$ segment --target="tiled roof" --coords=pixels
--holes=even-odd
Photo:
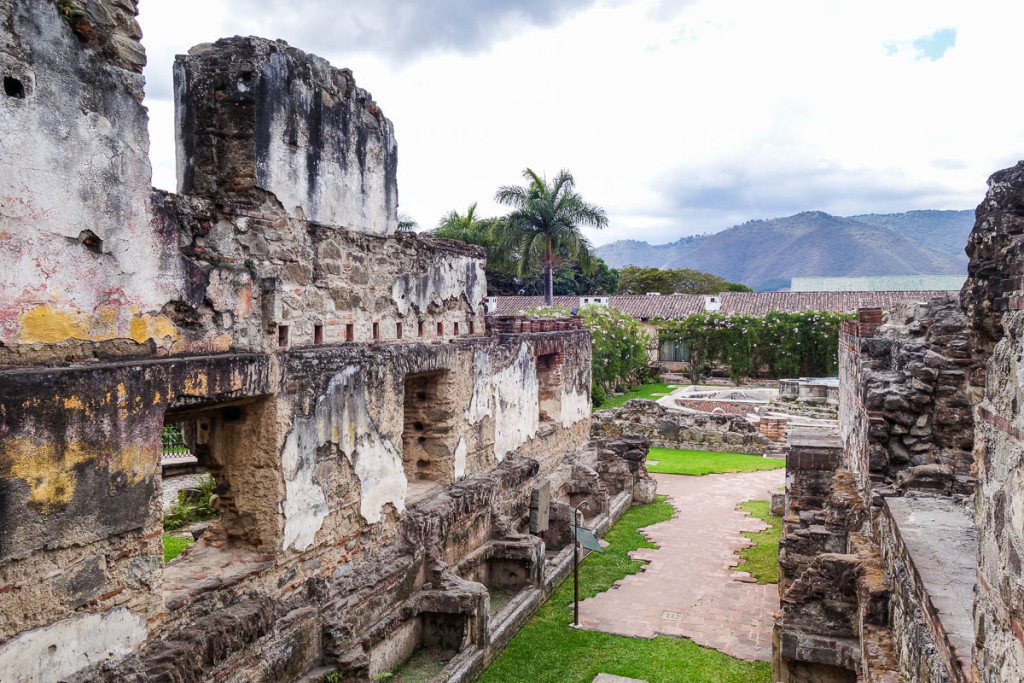
[[[947,291],[841,291],[837,292],[727,292],[717,295],[721,300],[721,312],[728,314],[764,315],[771,311],[796,312],[808,310],[844,313],[855,313],[858,308],[876,307],[888,310],[898,303],[909,300],[923,301],[951,293]],[[660,318],[679,319],[705,310],[705,295],[629,296],[609,296],[609,305],[627,314],[640,319]],[[497,298],[496,315],[515,315],[544,305],[543,296],[503,296]],[[569,309],[579,305],[580,297],[570,296],[555,296],[554,304]]]
[[[865,291],[890,292],[899,291],[916,291],[957,290],[961,289],[966,279],[966,275],[906,275],[902,276],[838,277],[792,277],[790,289],[797,292],[817,292],[840,291],[858,292]]]

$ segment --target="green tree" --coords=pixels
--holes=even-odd
[[[504,273],[514,269],[509,266],[510,261],[503,252],[496,229],[501,220],[494,218],[481,218],[476,214],[477,203],[473,202],[468,208],[465,214],[461,214],[456,210],[452,210],[441,219],[436,228],[431,231],[432,236],[460,241],[483,247],[486,254],[487,261],[488,281],[492,270]]]
[[[650,354],[656,347],[656,342],[643,328],[638,320],[613,308],[597,306],[583,307],[579,312],[584,321],[584,326],[591,332],[592,354],[592,394],[602,395],[612,391],[624,391],[650,379]],[[530,315],[549,316],[565,316],[570,313],[561,307],[552,306],[529,309]]]
[[[563,253],[553,275],[553,284],[554,296],[611,295],[617,293],[618,283],[618,271],[609,267],[601,258],[595,257],[596,264],[592,274],[585,273],[579,262],[568,258]],[[521,278],[507,272],[487,268],[488,292],[489,296],[544,295],[544,277],[542,273],[534,274]]]
[[[419,227],[417,222],[410,216],[401,212],[398,216],[397,230],[403,232],[415,232]]]
[[[843,320],[850,319],[852,315],[817,311],[786,312],[772,311],[762,317],[750,315],[728,315],[720,312],[695,314],[682,319],[656,322],[660,341],[670,341],[685,345],[690,352],[691,382],[698,383],[702,374],[712,364],[719,364],[729,368],[732,377],[738,381],[742,377],[766,376],[774,378],[834,375],[838,369],[839,333]]]
[[[550,305],[553,297],[553,274],[559,254],[564,250],[570,258],[576,259],[585,273],[593,273],[596,265],[592,245],[580,230],[581,226],[588,225],[599,229],[607,226],[608,221],[603,209],[584,201],[576,191],[573,176],[563,169],[550,184],[528,167],[523,173],[527,186],[502,186],[495,195],[496,201],[513,209],[496,228],[503,254],[508,258],[515,258],[517,275],[521,277],[539,266],[543,268],[545,301]]]
[[[716,275],[692,269],[663,269],[647,267],[628,266],[619,270],[619,293],[639,295],[655,292],[666,295],[677,293],[694,294],[711,294],[727,291],[751,291],[749,287],[741,284],[731,283]]]

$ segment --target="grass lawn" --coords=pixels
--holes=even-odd
[[[621,395],[609,395],[601,406],[594,410],[602,410],[620,407],[628,400],[636,398],[644,398],[654,400],[670,393],[679,386],[659,383],[641,385],[636,388]]]
[[[165,534],[162,536],[164,551],[164,563],[169,562],[180,554],[187,546],[191,545],[194,541]]]
[[[743,472],[778,469],[785,467],[785,460],[744,454],[651,448],[648,456],[649,460],[658,461],[658,465],[649,465],[648,470],[655,473],[676,474],[698,476],[714,473]]]
[[[658,636],[650,640],[634,639],[594,632],[571,629],[573,584],[570,576],[512,640],[507,649],[482,675],[477,683],[588,683],[600,672],[646,680],[650,683],[770,683],[772,665],[767,662],[752,663],[732,658],[715,650],[701,647],[686,639]],[[671,518],[674,511],[663,495],[655,503],[630,508],[608,533],[606,539],[610,544],[603,554],[592,553],[582,564],[580,571],[580,593],[582,599],[609,589],[614,581],[639,571],[641,564],[630,560],[627,553],[641,547],[653,547],[637,529]]]
[[[781,536],[781,517],[770,514],[768,501],[755,500],[742,503],[740,507],[743,511],[768,523],[770,528],[760,532],[742,532],[742,534],[753,541],[756,545],[738,552],[742,562],[733,569],[748,572],[757,579],[759,584],[778,583],[778,570],[779,544]]]

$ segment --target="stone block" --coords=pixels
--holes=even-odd
[[[551,500],[550,489],[550,481],[545,478],[542,482],[532,488],[531,492],[530,509],[530,532],[534,534],[541,534],[548,530]]]

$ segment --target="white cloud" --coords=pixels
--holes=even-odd
[[[365,40],[331,42],[330,35],[364,35],[327,27],[316,45],[303,44],[319,35],[323,13],[303,11],[306,2],[263,3],[264,15],[239,0],[143,0],[141,19],[148,51],[155,183],[173,190],[174,167],[169,82],[173,54],[224,35],[255,33],[286,40],[351,69],[395,123],[399,144],[400,210],[429,227],[448,210],[479,201],[482,213],[501,211],[490,199],[499,185],[519,182],[525,165],[550,174],[569,167],[585,197],[607,208],[612,227],[592,236],[597,244],[625,237],[661,242],[746,220],[805,210],[856,213],[924,208],[969,208],[980,202],[988,174],[1017,160],[1024,143],[1019,117],[1024,95],[1006,79],[1006,67],[1015,63],[1016,30],[1024,19],[1024,5],[1016,2],[884,1],[756,0],[678,2],[671,0],[566,4],[565,12],[498,20],[503,32],[465,21],[449,40],[426,42],[418,51],[383,39],[376,54]],[[933,62],[912,49],[890,51],[886,45],[907,45],[944,27],[956,30],[956,42]],[[443,12],[458,12],[457,2],[447,2]],[[428,15],[423,24],[446,22]]]

